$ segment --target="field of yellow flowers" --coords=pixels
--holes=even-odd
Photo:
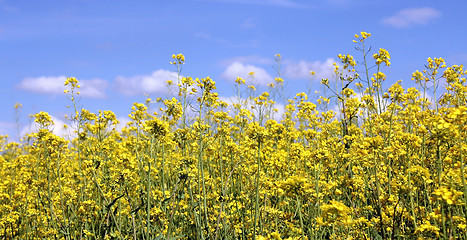
[[[263,94],[240,78],[236,80],[237,98],[230,104],[220,100],[213,80],[208,77],[201,79],[181,76],[181,66],[186,62],[183,55],[173,55],[173,65],[178,69],[179,78],[168,82],[176,92],[174,98],[134,104],[130,115],[132,120],[120,131],[116,128],[118,121],[112,111],[91,112],[77,105],[79,82],[74,78],[68,78],[65,83],[69,90],[65,91],[73,104],[69,127],[76,132],[68,139],[52,134],[54,124],[49,114],[44,112],[37,113],[34,120],[41,128],[25,136],[20,143],[7,141],[7,136],[0,137],[0,239],[364,239],[413,239],[422,238],[467,239],[466,203],[467,107],[466,71],[461,64],[447,67],[441,58],[429,58],[423,70],[414,72],[412,79],[419,87],[404,89],[398,81],[387,89],[382,88],[386,77],[382,70],[390,66],[390,55],[384,48],[371,55],[365,41],[371,34],[362,31],[354,41],[362,57],[362,71],[356,71],[357,61],[350,55],[339,55],[340,63],[335,65],[334,77],[320,81],[330,96],[323,96],[313,103],[305,93],[299,93],[292,99],[283,99],[284,80],[279,75]],[[280,121],[276,116],[276,101],[285,103],[285,111]]]

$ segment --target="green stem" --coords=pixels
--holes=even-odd
[[[255,213],[254,217],[253,234],[253,239],[256,239],[256,227],[258,219],[259,211],[259,182],[261,167],[260,157],[261,145],[260,140],[258,140],[258,144],[257,161],[257,166],[258,164],[257,170],[257,174],[255,180]]]

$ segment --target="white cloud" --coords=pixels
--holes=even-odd
[[[221,66],[228,66],[236,62],[239,62],[245,64],[267,64],[272,65],[274,62],[275,61],[271,58],[265,58],[258,55],[252,55],[248,56],[242,56],[229,59],[225,60],[221,62],[220,63]]]
[[[105,89],[106,89],[108,85],[107,81],[99,79],[92,79],[90,80],[84,80],[78,81],[81,83],[81,87],[79,91],[80,91],[82,96],[97,98],[103,98],[106,96],[105,93]]]
[[[219,63],[223,66],[227,66],[221,77],[234,81],[238,76],[248,80],[248,72],[255,72],[257,83],[264,85],[273,81],[273,77],[263,68],[254,65],[269,65],[274,66],[274,60],[271,58],[266,58],[256,55],[249,56],[243,56],[229,59]],[[310,71],[315,71],[314,79],[331,78],[334,73],[334,68],[333,64],[336,60],[329,58],[324,61],[308,61],[302,60],[297,62],[287,60],[283,61],[284,77],[292,79],[306,79],[310,78]]]
[[[251,99],[245,98],[239,98],[234,96],[230,97],[220,96],[219,99],[220,100],[229,104],[228,105],[227,109],[229,112],[229,116],[233,116],[235,111],[234,110],[233,104],[242,103],[242,107],[254,112],[256,115],[257,113],[256,109],[251,109],[251,107],[254,103],[255,102]],[[276,103],[273,105],[273,109],[277,109],[277,112],[273,112],[271,118],[277,121],[283,120],[282,119],[285,112],[285,108],[284,104]]]
[[[47,94],[63,94],[63,91],[69,87],[64,86],[64,84],[66,77],[64,76],[59,76],[55,77],[51,76],[42,76],[44,77],[30,78],[26,78],[22,80],[18,86],[21,89],[31,92]],[[78,80],[81,87],[78,91],[82,93],[79,95],[94,98],[105,98],[105,90],[108,84],[107,81],[99,79],[93,79],[89,80]]]
[[[64,83],[67,77],[61,76],[57,77],[46,77],[30,78],[26,78],[22,80],[18,87],[22,89],[27,91],[40,93],[57,94],[61,92],[62,92],[62,94],[65,89]]]
[[[65,139],[69,140],[77,136],[76,135],[75,133],[73,133],[74,130],[71,125],[66,128],[64,127],[65,123],[64,121],[54,116],[50,116],[54,124],[50,129],[51,129],[53,134],[61,137]],[[33,121],[30,124],[22,128],[20,132],[21,137],[23,137],[27,134],[31,133],[36,132],[40,129],[40,125]]]
[[[54,116],[50,116],[54,124],[50,129],[52,130],[53,134],[65,138],[63,139],[71,140],[77,137],[76,131],[75,133],[76,127],[73,123],[69,123],[66,119],[65,121],[61,119]],[[20,132],[21,137],[31,133],[36,132],[40,129],[40,125],[33,121],[30,124],[22,128]],[[121,132],[121,131],[131,119],[126,116],[116,118],[120,122],[115,126],[109,127],[109,132],[114,127],[116,131]],[[14,123],[4,123],[0,122],[0,135],[2,132],[2,127],[13,127]],[[64,127],[65,124],[67,124],[67,128]]]
[[[331,58],[327,58],[324,62],[318,61],[309,62],[302,60],[297,63],[295,62],[284,62],[285,68],[285,77],[293,79],[306,79],[310,77],[310,70],[315,72],[314,78],[320,80],[323,78],[330,78],[334,72],[334,68],[333,64],[335,60]]]
[[[263,68],[257,67],[253,65],[248,65],[238,62],[233,62],[233,63],[229,65],[222,75],[223,78],[233,81],[236,80],[237,77],[241,77],[247,80],[250,78],[249,75],[250,71],[255,73],[255,83],[262,85],[265,85],[269,83],[273,82],[273,77],[266,72]]]
[[[117,117],[117,119],[119,122],[116,127],[116,129],[118,132],[122,132],[120,131],[125,127],[128,122],[132,121],[129,117],[125,116],[121,117]]]
[[[71,140],[77,137],[76,131],[76,126],[73,126],[73,124],[63,120],[54,116],[50,116],[54,124],[50,129],[54,135],[59,136],[67,140]],[[33,121],[30,124],[22,128],[20,132],[21,138],[31,133],[39,131],[40,125]],[[109,127],[108,130],[110,131],[114,127],[116,131],[121,132],[122,130],[131,119],[128,117],[122,116],[124,117],[116,117],[119,122],[116,126]],[[2,128],[7,127],[11,127],[15,124],[11,123],[4,123],[0,122],[0,134],[4,133]],[[67,128],[64,127],[65,124],[67,124]]]
[[[392,26],[402,28],[410,27],[410,26],[422,24],[423,25],[428,23],[429,21],[440,17],[441,13],[437,10],[432,8],[425,7],[423,8],[415,8],[405,9],[401,10],[394,15],[390,17],[386,18],[382,20],[383,23]]]
[[[167,80],[172,80],[176,84],[177,77],[177,73],[165,70],[159,70],[154,72],[150,75],[140,75],[129,77],[118,76],[115,80],[118,90],[122,93],[126,95],[134,95],[146,93],[146,94],[155,93],[163,93],[167,92],[166,83]]]

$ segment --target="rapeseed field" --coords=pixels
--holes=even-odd
[[[238,94],[230,103],[220,100],[213,79],[182,77],[181,70],[186,58],[181,54],[173,55],[171,64],[177,69],[178,77],[166,83],[175,90],[173,98],[151,100],[134,104],[129,115],[131,121],[121,130],[117,128],[118,119],[112,111],[91,112],[79,106],[79,81],[73,77],[65,80],[66,92],[73,113],[68,127],[75,132],[68,137],[53,135],[54,122],[47,112],[38,112],[33,120],[41,127],[24,136],[20,142],[9,142],[7,136],[0,137],[0,239],[439,239],[467,239],[466,205],[467,105],[466,70],[460,65],[447,66],[442,58],[429,58],[423,68],[413,73],[412,79],[417,87],[405,89],[397,82],[385,89],[385,69],[390,67],[390,53],[383,48],[373,53],[365,43],[371,34],[362,32],[354,36],[359,62],[349,54],[338,56],[341,62],[335,65],[334,75],[320,81],[327,94],[312,102],[307,93],[299,93],[289,100],[284,97],[284,80],[280,73],[262,94],[250,83],[254,73],[247,79],[238,78],[234,83]],[[278,103],[284,104],[284,113],[278,117]],[[279,65],[282,57],[276,54]],[[364,71],[356,71],[357,64]]]

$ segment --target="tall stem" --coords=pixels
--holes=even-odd
[[[261,167],[260,154],[261,148],[261,144],[259,139],[258,141],[257,161],[257,172],[255,180],[255,213],[254,217],[253,234],[253,239],[256,239],[256,227],[258,219],[259,211],[259,182]]]

